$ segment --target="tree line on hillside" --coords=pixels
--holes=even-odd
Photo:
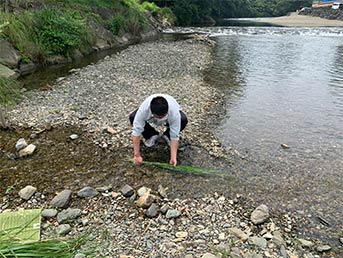
[[[185,26],[197,24],[201,24],[209,17],[214,19],[229,18],[256,17],[271,17],[282,16],[306,6],[311,6],[313,0],[176,0],[171,1],[171,9],[176,16],[178,25]],[[154,2],[159,5],[163,5],[170,2],[161,0],[150,0],[150,2]]]

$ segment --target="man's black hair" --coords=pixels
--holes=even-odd
[[[160,96],[158,97],[153,98],[150,104],[150,107],[152,114],[160,116],[166,115],[168,112],[168,104],[167,100],[163,97]]]

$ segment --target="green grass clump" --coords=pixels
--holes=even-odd
[[[70,10],[68,9],[64,10],[52,8],[46,8],[41,11],[36,12],[34,17],[35,21],[35,33],[38,39],[48,54],[56,54],[69,55],[71,51],[80,47],[83,42],[87,42],[88,30],[84,19],[83,19],[78,11]]]
[[[35,221],[36,217],[33,217],[31,220],[15,227],[6,229],[0,230],[0,257],[12,258],[23,257],[39,257],[43,258],[62,257],[68,258],[73,257],[78,253],[81,248],[88,240],[87,236],[83,236],[76,238],[54,239],[41,240],[41,241],[24,240],[17,237],[21,232],[26,230],[32,227],[32,222]],[[88,254],[92,254],[96,251],[93,249],[88,249],[81,253]]]
[[[170,170],[188,173],[194,174],[207,175],[219,175],[223,176],[227,175],[225,172],[218,170],[202,168],[191,166],[184,165],[180,165],[174,166],[167,163],[155,162],[144,161],[143,164],[146,165],[153,166],[165,169]]]
[[[143,2],[142,5],[143,9],[149,11],[155,18],[159,13],[161,8],[156,5],[155,3],[147,2]]]
[[[16,104],[20,99],[20,88],[18,83],[16,80],[0,77],[0,106],[8,106]]]
[[[73,239],[53,239],[45,240],[34,242],[28,242],[6,241],[0,241],[0,257],[16,258],[17,257],[63,257],[67,258],[74,257],[82,245],[86,244],[87,238],[83,237]],[[86,251],[87,254],[94,252],[93,250]]]

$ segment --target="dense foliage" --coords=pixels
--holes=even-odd
[[[209,16],[215,19],[226,18],[253,17],[260,17],[279,16],[286,15],[288,12],[292,12],[305,6],[311,6],[312,0],[301,0],[297,1],[291,0],[175,0],[173,3],[172,9],[177,18],[177,24],[185,26],[195,24],[202,24]],[[163,1],[155,0],[158,3],[163,3]]]
[[[161,8],[152,3],[135,0],[59,0],[55,1],[51,0],[34,0],[36,8],[30,8],[28,1],[19,1],[11,3],[17,3],[19,12],[12,12],[6,7],[6,3],[0,3],[0,37],[5,38],[19,50],[23,61],[30,60],[37,62],[44,62],[49,55],[59,55],[70,56],[76,49],[81,50],[91,46],[94,36],[91,32],[90,26],[91,22],[95,22],[107,28],[115,35],[119,35],[129,32],[136,35],[146,30],[149,26],[149,20],[147,12],[156,17],[169,20],[173,22],[175,19],[170,9],[166,8]]]

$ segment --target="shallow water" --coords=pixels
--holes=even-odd
[[[218,126],[214,131],[223,145],[231,146],[243,160],[234,164],[233,169],[239,173],[241,191],[258,201],[268,203],[273,207],[291,211],[303,220],[302,229],[304,233],[315,235],[319,238],[337,239],[343,224],[343,159],[343,32],[343,28],[294,28],[272,27],[214,27],[212,28],[188,28],[175,31],[208,33],[217,43],[213,55],[213,64],[206,73],[206,79],[210,84],[226,93],[226,106],[222,111],[225,117],[218,122]],[[321,218],[327,220],[330,225],[323,225]]]

